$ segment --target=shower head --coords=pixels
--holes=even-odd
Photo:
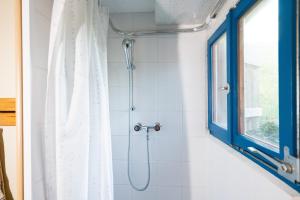
[[[122,45],[124,52],[127,66],[127,70],[128,69],[132,70],[133,68],[133,49],[135,40],[133,39],[124,39],[122,43]]]

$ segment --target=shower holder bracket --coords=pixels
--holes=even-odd
[[[135,70],[136,68],[134,64],[131,64],[130,68],[128,65],[127,68],[129,70]]]

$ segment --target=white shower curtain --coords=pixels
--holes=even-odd
[[[48,78],[47,85],[44,148],[44,165],[45,191],[47,200],[113,200],[113,187],[111,142],[109,114],[107,68],[107,51],[108,11],[104,8],[100,7],[97,0],[54,0],[52,15],[48,64]]]

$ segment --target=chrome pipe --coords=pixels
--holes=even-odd
[[[122,36],[127,37],[136,37],[140,36],[159,35],[168,34],[185,33],[196,32],[201,31],[206,29],[208,25],[207,23],[204,23],[195,27],[191,28],[185,28],[179,29],[181,28],[175,29],[162,29],[152,30],[136,31],[132,32],[128,31],[124,31],[119,29],[115,27],[111,19],[109,19],[109,22],[111,27],[113,31]]]
[[[206,29],[208,27],[209,23],[210,22],[205,22],[201,24],[191,28],[177,28],[171,29],[173,28],[163,29],[151,30],[131,31],[125,31],[118,28],[114,25],[111,19],[109,19],[109,23],[113,31],[120,35],[124,37],[135,37],[144,36],[157,35],[170,34],[185,33],[189,33],[202,31]],[[214,19],[217,15],[220,10],[224,4],[226,0],[219,0],[218,2],[213,9],[209,16],[210,19]]]

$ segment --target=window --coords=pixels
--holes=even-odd
[[[256,5],[248,11],[239,19],[238,26],[238,97],[239,133],[273,147],[278,149],[279,141],[279,107],[278,102],[279,98],[278,87],[278,15],[278,0],[265,0]]]
[[[258,164],[262,166],[300,192],[300,185],[296,184],[299,178],[300,168],[294,163],[299,162],[297,151],[297,140],[297,50],[297,17],[296,13],[297,1],[293,0],[288,1],[284,0],[241,0],[237,6],[230,11],[225,21],[208,40],[208,126],[211,134],[233,147]]]
[[[229,114],[228,109],[230,105],[230,100],[228,95],[230,89],[228,84],[229,80],[228,79],[229,75],[227,53],[228,46],[227,43],[228,39],[227,34],[227,24],[225,21],[222,25],[210,39],[208,42],[209,70],[209,79],[212,81],[209,81],[209,114],[209,126],[212,133],[217,137],[221,139],[227,143],[230,143],[231,138],[228,132],[230,123],[228,123],[228,118]]]
[[[213,103],[213,122],[217,125],[225,129],[227,129],[227,92],[228,88],[227,83],[227,60],[226,55],[227,57],[226,44],[226,33],[222,33],[224,34],[213,44],[212,49],[212,59],[213,87],[212,92],[213,90],[213,97],[212,95]]]

